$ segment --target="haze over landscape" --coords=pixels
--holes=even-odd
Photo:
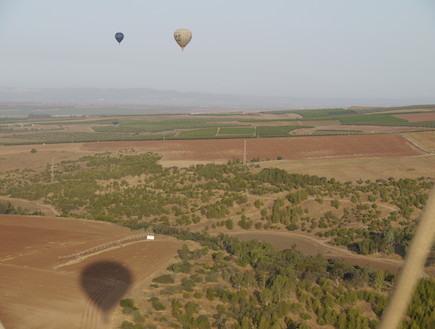
[[[429,215],[435,211],[435,4],[434,0],[288,0],[186,1],[101,0],[0,0],[0,329],[410,329],[435,329],[435,223]]]
[[[0,115],[7,116],[22,116],[37,112],[55,115],[108,114],[163,113],[188,113],[193,111],[200,113],[230,111],[228,110],[253,111],[280,109],[298,109],[348,107],[357,105],[370,106],[398,106],[420,104],[430,104],[435,103],[435,97],[400,98],[390,99],[344,98],[275,97],[269,96],[236,95],[190,92],[162,91],[141,88],[129,89],[65,88],[61,89],[29,88],[0,88],[0,102],[21,103],[64,104],[75,104],[98,105],[103,108],[75,109],[54,108],[51,112],[47,109],[36,110],[32,109],[18,111],[5,106],[0,109]],[[125,108],[116,110],[116,105],[133,105],[140,108],[129,109]],[[139,106],[149,106],[153,107],[142,111]],[[113,105],[111,110],[106,107]]]
[[[67,3],[51,0],[3,0],[0,4],[0,37],[2,44],[0,55],[0,86],[18,88],[80,88],[82,93],[58,90],[22,93],[1,92],[0,97],[5,101],[78,102],[87,101],[139,102],[144,105],[172,105],[178,101],[190,105],[273,106],[316,107],[362,105],[403,105],[434,102],[435,84],[435,45],[430,40],[435,40],[435,3],[430,0],[345,1],[341,0],[322,1],[318,0],[300,1],[277,0],[269,4],[256,0],[206,2],[198,0],[189,0],[181,2],[161,1],[88,1],[81,0]],[[193,31],[193,39],[184,52],[180,51],[172,36],[173,31],[180,27],[187,27]],[[89,88],[116,89],[145,88],[143,94],[132,98],[113,95],[101,96],[101,91],[82,89]],[[114,40],[114,34],[119,31],[125,33],[125,38],[120,45]],[[168,100],[174,95],[166,90],[201,94],[175,94],[175,101]],[[152,97],[146,98],[151,89],[155,90]]]

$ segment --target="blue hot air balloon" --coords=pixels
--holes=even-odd
[[[119,42],[117,43],[121,43],[122,39],[123,41],[124,35],[124,34],[120,32],[119,32],[115,34],[115,39]]]

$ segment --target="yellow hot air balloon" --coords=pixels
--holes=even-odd
[[[192,37],[192,33],[190,30],[186,29],[177,29],[174,33],[174,38],[177,43],[178,43],[182,50],[184,50],[185,46],[189,43]]]

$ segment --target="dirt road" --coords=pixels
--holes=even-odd
[[[379,256],[369,256],[359,255],[340,247],[329,245],[327,241],[319,238],[306,235],[301,233],[289,232],[267,231],[233,231],[226,234],[237,237],[244,241],[248,241],[254,239],[265,241],[270,243],[278,248],[283,249],[291,248],[293,244],[296,245],[296,249],[305,254],[313,256],[319,254],[327,258],[341,258],[351,263],[362,266],[370,264],[376,269],[387,269],[394,273],[398,272],[403,263],[403,260],[398,258],[390,258]]]

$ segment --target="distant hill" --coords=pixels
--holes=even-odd
[[[422,99],[374,99],[352,98],[314,98],[292,97],[266,97],[243,95],[233,95],[192,92],[162,91],[144,88],[124,89],[78,88],[20,88],[0,87],[0,102],[35,103],[52,103],[93,105],[135,105],[150,106],[195,107],[203,108],[206,113],[208,107],[255,109],[290,109],[315,108],[348,107],[353,105],[368,106],[400,106],[414,104],[435,103],[435,97]]]

